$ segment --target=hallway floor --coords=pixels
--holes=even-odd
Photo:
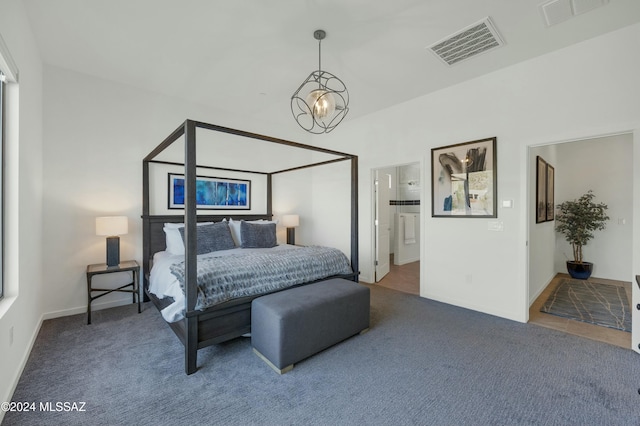
[[[420,262],[418,261],[399,266],[393,263],[393,255],[392,253],[390,263],[390,271],[382,280],[377,283],[377,285],[411,294],[419,295],[420,291]]]
[[[563,278],[571,278],[566,274],[557,274],[551,282],[531,306],[529,312],[529,322],[534,324],[591,339],[607,343],[629,349],[631,346],[631,333],[606,327],[599,326],[540,312],[541,307]],[[625,287],[629,301],[632,301],[631,290],[631,283],[627,282],[595,278],[591,277],[590,281],[613,285],[617,285]],[[631,312],[631,305],[628,310]]]

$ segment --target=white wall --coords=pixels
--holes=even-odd
[[[19,70],[19,85],[11,84],[7,87],[7,101],[9,108],[6,118],[7,130],[6,170],[5,229],[6,244],[4,252],[6,256],[5,273],[5,297],[0,303],[0,401],[9,401],[28,356],[41,322],[43,301],[42,294],[47,283],[43,282],[42,265],[42,123],[42,64],[21,1],[1,0],[0,5],[0,31]],[[4,416],[4,412],[0,411],[0,422]],[[10,342],[12,328],[14,342]]]
[[[422,194],[423,206],[421,296],[520,321],[528,319],[527,235],[528,225],[528,147],[554,141],[577,139],[640,128],[640,82],[636,76],[640,65],[640,25],[636,24],[620,30],[394,107],[366,117],[344,123],[339,130],[316,140],[328,147],[347,146],[360,155],[360,222],[362,230],[371,220],[370,174],[372,168],[415,161],[418,157],[426,166]],[[513,208],[498,208],[498,219],[503,223],[504,232],[487,231],[488,219],[455,219],[430,217],[430,148],[484,138],[496,135],[498,142],[498,200],[513,200]],[[365,232],[360,232],[361,279],[370,282],[373,275],[373,258],[371,237]]]
[[[565,166],[559,164],[556,155],[556,145],[546,145],[537,147],[532,147],[529,152],[528,162],[529,194],[529,207],[528,215],[529,237],[528,243],[529,255],[529,292],[528,301],[530,306],[550,282],[558,271],[555,266],[556,240],[555,221],[536,223],[535,207],[536,201],[537,156],[541,157],[556,170]],[[558,180],[556,176],[554,186],[558,189]],[[556,193],[554,200],[558,200]]]
[[[632,274],[632,228],[633,200],[632,193],[633,187],[632,134],[620,135],[561,144],[557,145],[556,192],[556,206],[564,201],[577,199],[590,189],[594,191],[596,203],[602,202],[608,205],[607,213],[610,219],[605,230],[594,232],[594,237],[583,249],[584,260],[594,263],[593,277],[629,281]],[[561,234],[557,234],[556,243],[555,268],[557,272],[566,272],[565,260],[573,260],[572,249]]]
[[[244,117],[231,116],[222,112],[52,66],[45,66],[44,81],[44,207],[46,213],[42,238],[44,250],[43,264],[47,274],[47,283],[43,290],[44,305],[42,310],[50,317],[85,312],[87,303],[85,270],[87,264],[105,262],[105,239],[95,235],[95,216],[116,214],[129,217],[129,234],[121,236],[121,259],[135,259],[142,262],[141,218],[142,210],[142,159],[187,118],[268,135],[305,142],[306,133],[298,130],[294,122],[289,130],[272,124],[251,122]],[[96,309],[130,302],[130,295],[115,293],[93,302]],[[128,283],[126,273],[121,276],[111,274],[100,278],[114,283]],[[308,194],[299,196],[303,204],[309,205]],[[259,196],[255,203],[265,204]],[[167,202],[164,194],[161,204]],[[162,183],[167,179],[164,173]]]
[[[350,184],[351,161],[343,161],[318,168],[313,168],[312,183],[311,189],[313,217],[310,226],[312,230],[312,240],[314,244],[332,246],[340,249],[348,256],[350,256],[351,233]],[[362,224],[359,228],[360,237],[363,233]],[[341,151],[349,151],[344,145]],[[366,179],[370,180],[370,171]],[[361,172],[359,178],[364,179]]]
[[[287,214],[298,214],[300,226],[295,229],[295,243],[299,245],[308,245],[317,244],[313,239],[313,208],[311,200],[306,197],[301,197],[301,194],[308,194],[308,190],[312,184],[312,175],[313,171],[309,168],[282,174],[277,174],[272,177],[272,184],[273,188],[272,199],[273,215],[276,220],[280,220],[282,215]],[[286,231],[284,227],[278,226],[277,230],[278,242],[282,243],[286,242]]]

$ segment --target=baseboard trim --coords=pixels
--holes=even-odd
[[[14,376],[11,380],[11,383],[8,394],[1,398],[0,401],[10,402],[21,377],[34,345],[42,325],[45,320],[61,317],[85,313],[87,310],[86,306],[50,312],[42,314],[26,348],[19,366]],[[92,311],[95,311],[108,308],[126,305],[132,303],[130,297],[126,299],[92,304]],[[0,409],[0,425],[4,418],[5,412]]]
[[[397,259],[397,264],[394,256],[394,265],[401,266],[410,263],[416,262],[420,260],[420,257],[416,257],[403,259]]]
[[[68,316],[80,314],[87,312],[87,306],[83,306],[79,307],[72,308],[46,313],[43,315],[43,319],[45,320]],[[132,304],[131,297],[130,295],[126,299],[122,299],[113,301],[98,303],[92,303],[92,312],[100,310],[105,309]]]
[[[11,385],[8,394],[4,398],[0,399],[0,401],[10,402],[11,401],[17,386],[22,375],[25,367],[30,355],[44,320],[44,315],[41,316],[35,329],[26,348],[19,366],[14,376],[11,381]],[[5,412],[6,411],[0,410],[0,425],[4,418]]]
[[[462,308],[471,310],[517,322],[525,323],[529,320],[523,317],[520,313],[513,311],[507,311],[492,309],[488,309],[489,307],[475,304],[453,298],[443,297],[427,292],[419,295],[422,297]]]

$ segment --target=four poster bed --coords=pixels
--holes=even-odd
[[[185,347],[185,372],[190,375],[197,370],[197,349],[239,337],[251,331],[251,301],[257,297],[289,288],[337,277],[358,282],[358,183],[357,156],[261,135],[191,120],[187,120],[143,159],[143,262],[145,299],[151,299]],[[274,245],[275,225],[272,221],[272,176],[279,174],[343,161],[350,161],[350,260],[338,249],[318,247],[301,247]],[[232,135],[261,144],[273,144],[290,149],[300,149],[316,152],[304,158],[322,158],[322,160],[265,172],[233,168],[215,164],[215,158],[196,158],[196,129],[211,132],[215,135]],[[205,169],[239,173],[254,173],[266,179],[265,212],[243,214],[238,210],[223,210],[226,214],[198,214],[198,202],[196,192],[197,171]],[[165,167],[184,167],[184,207],[179,214],[152,214],[153,185],[157,185],[150,168]],[[185,142],[181,162],[158,159],[160,155],[178,140]],[[180,230],[178,241],[184,244],[183,253],[169,252],[169,233],[173,239]],[[157,284],[159,276],[170,276],[173,284]],[[229,242],[229,233],[234,239],[236,246]],[[249,271],[239,270],[249,264]],[[205,266],[211,266],[213,270],[205,270]],[[212,295],[209,291],[223,291]]]

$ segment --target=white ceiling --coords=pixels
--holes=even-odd
[[[210,105],[244,116],[291,118],[290,97],[310,72],[317,68],[318,45],[312,34],[317,29],[324,29],[328,36],[322,43],[322,68],[344,80],[351,95],[350,111],[345,121],[529,59],[640,21],[640,0],[612,0],[603,6],[550,27],[545,26],[539,7],[540,0],[186,0],[24,0],[35,37],[45,63],[203,104]],[[452,66],[445,65],[426,47],[489,15],[505,43],[502,47]]]

